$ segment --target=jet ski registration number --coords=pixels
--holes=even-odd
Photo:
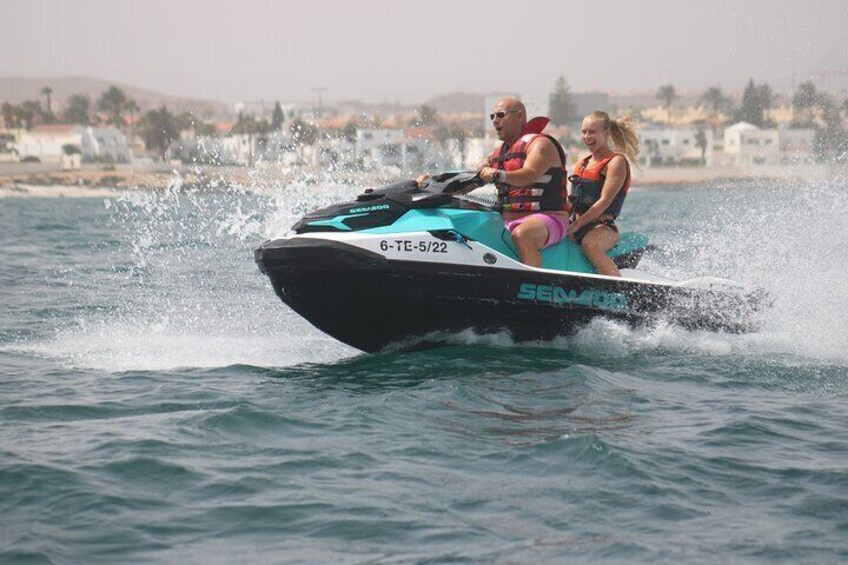
[[[418,241],[406,240],[380,240],[380,249],[383,251],[413,252],[428,253],[448,253],[447,242],[419,240]]]

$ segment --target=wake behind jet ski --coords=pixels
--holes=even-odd
[[[355,200],[311,212],[293,226],[293,234],[283,234],[262,243],[255,252],[255,260],[282,301],[322,331],[347,344],[370,353],[390,347],[410,347],[449,340],[451,334],[468,329],[481,333],[508,332],[516,341],[548,340],[571,332],[598,317],[638,324],[664,319],[685,327],[740,332],[755,329],[754,314],[767,302],[764,291],[748,289],[730,281],[709,277],[676,282],[635,269],[649,245],[646,236],[627,232],[608,254],[621,270],[622,278],[598,275],[577,244],[567,239],[542,251],[542,268],[522,265],[499,211],[460,194],[485,184],[475,172],[437,174],[421,187],[413,180],[363,192]]]

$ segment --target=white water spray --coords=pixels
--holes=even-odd
[[[80,316],[74,323],[58,329],[55,338],[26,348],[67,360],[70,364],[108,370],[153,370],[180,367],[215,367],[240,363],[264,366],[329,361],[356,353],[317,331],[280,302],[252,261],[252,249],[263,239],[284,233],[304,212],[352,198],[363,189],[379,182],[355,185],[306,176],[289,184],[261,182],[264,194],[254,194],[253,187],[220,185],[213,191],[184,187],[177,176],[168,191],[132,193],[104,203],[122,243],[103,260],[111,262],[111,286],[102,289],[104,300],[111,302],[104,311]],[[647,233],[662,250],[643,259],[643,268],[676,279],[716,275],[767,288],[775,306],[763,315],[763,330],[745,335],[690,331],[666,324],[634,329],[601,319],[574,335],[538,345],[622,358],[640,352],[687,352],[723,356],[791,356],[840,364],[848,363],[848,340],[841,328],[848,316],[845,281],[848,235],[840,227],[848,210],[848,189],[844,183],[787,186],[748,183],[744,185],[634,192],[629,198],[621,228]],[[509,336],[479,336],[466,332],[456,337],[459,343],[511,345]]]

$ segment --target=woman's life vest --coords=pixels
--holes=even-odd
[[[523,168],[527,155],[527,147],[538,137],[546,137],[553,142],[559,154],[562,165],[558,167],[551,167],[532,184],[524,187],[512,186],[502,183],[496,183],[498,197],[497,205],[503,212],[568,211],[566,178],[567,174],[565,153],[559,142],[550,135],[538,133],[526,133],[509,147],[506,142],[492,153],[491,158],[492,167],[509,172]]]
[[[615,218],[620,214],[625,198],[630,186],[631,176],[629,163],[624,156],[618,153],[613,153],[587,167],[591,155],[576,164],[573,174],[567,178],[572,184],[568,199],[573,211],[578,214],[583,214],[596,202],[600,199],[602,189],[607,176],[601,173],[613,158],[620,155],[625,159],[627,170],[625,180],[623,185],[613,199],[609,206],[603,213],[611,215]]]

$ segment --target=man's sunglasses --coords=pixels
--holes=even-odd
[[[496,119],[494,118],[503,119],[507,114],[514,113],[518,113],[521,111],[519,110],[511,110],[507,111],[500,111],[493,113],[489,114],[490,120],[494,121]]]

